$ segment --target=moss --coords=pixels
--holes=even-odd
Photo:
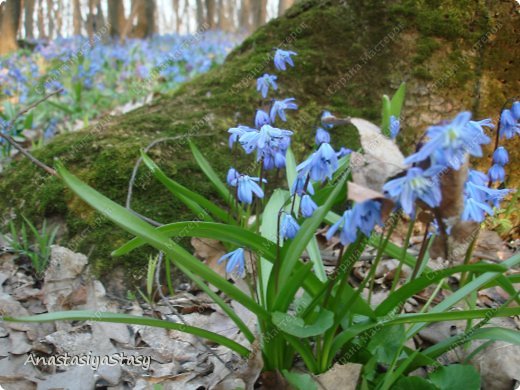
[[[252,35],[230,54],[224,64],[197,78],[169,94],[158,97],[152,104],[108,121],[105,126],[56,137],[50,144],[35,152],[36,156],[51,165],[56,156],[73,172],[92,186],[121,204],[125,204],[128,182],[140,148],[161,137],[183,137],[157,146],[150,153],[169,176],[209,197],[215,198],[215,193],[191,157],[186,144],[186,137],[192,138],[222,177],[233,160],[227,148],[227,128],[238,123],[250,123],[259,104],[255,86],[256,77],[273,70],[272,59],[273,47],[287,47],[298,52],[295,68],[279,75],[280,97],[295,96],[300,107],[299,111],[291,115],[284,127],[295,131],[294,142],[295,153],[300,158],[311,150],[320,111],[326,108],[340,116],[359,116],[378,122],[380,113],[380,98],[383,93],[391,94],[399,82],[405,79],[431,79],[430,68],[440,75],[450,66],[453,59],[445,62],[437,60],[438,45],[469,48],[473,41],[462,40],[469,35],[482,34],[482,18],[471,1],[445,1],[441,2],[403,1],[398,5],[371,0],[350,2],[307,0],[298,2],[283,18],[272,21]],[[0,182],[0,210],[22,212],[36,222],[44,218],[60,216],[66,221],[68,231],[63,243],[89,255],[95,270],[100,274],[107,274],[118,263],[125,264],[131,276],[140,277],[146,261],[146,251],[142,250],[120,259],[110,259],[110,252],[130,237],[104,219],[66,190],[56,178],[47,179],[26,161],[16,161],[11,168],[3,173]],[[161,222],[191,219],[193,215],[141,168],[137,177],[131,206],[137,211]],[[358,135],[352,127],[340,127],[332,130],[334,146],[356,148],[359,144]],[[403,30],[417,33],[420,39],[403,48],[399,39],[387,40],[398,22],[403,24]],[[450,95],[456,87],[465,88],[465,80],[456,79],[445,92]],[[393,68],[397,58],[408,59],[407,68]],[[410,67],[416,57],[425,63]],[[474,33],[464,30],[468,24],[475,28]],[[498,98],[485,107],[497,106]],[[440,17],[432,15],[441,8]],[[243,167],[250,160],[243,158]]]

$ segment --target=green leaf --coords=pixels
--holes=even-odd
[[[427,272],[420,277],[406,284],[387,297],[375,310],[377,316],[384,316],[401,303],[404,302],[415,294],[423,290],[430,285],[456,273],[465,272],[473,272],[477,273],[490,272],[503,272],[508,269],[498,264],[471,264],[458,266],[433,272]]]
[[[336,186],[323,205],[316,209],[312,217],[305,220],[301,226],[299,231],[295,238],[290,241],[288,245],[284,244],[284,253],[283,260],[280,271],[280,277],[279,281],[283,283],[288,280],[289,276],[303,251],[307,246],[309,242],[315,234],[316,230],[322,222],[325,216],[331,208],[340,192],[345,188],[345,183],[347,178],[344,174],[339,180]]]
[[[481,384],[480,375],[473,366],[468,365],[452,364],[454,365],[445,366],[440,368],[429,375],[431,382],[437,386],[441,390],[480,390]]]
[[[391,105],[389,97],[387,95],[383,95],[382,98],[382,121],[381,128],[382,134],[383,134],[388,137],[390,137],[390,130],[389,130],[391,111]]]
[[[410,376],[408,377],[404,377],[397,381],[391,390],[440,390],[435,385],[423,378],[415,376]]]
[[[407,83],[403,82],[398,89],[394,94],[391,100],[390,105],[390,115],[392,115],[398,118],[400,117],[402,108],[404,103],[406,88],[406,84]]]
[[[222,182],[217,174],[193,142],[190,140],[188,140],[193,155],[195,159],[204,173],[215,187],[217,191],[232,209],[236,211],[236,205],[233,197],[226,185]]]
[[[504,341],[513,344],[520,345],[520,332],[515,330],[495,327],[484,327],[486,328],[474,329],[470,329],[469,331],[459,335],[448,338],[426,349],[423,353],[429,357],[434,359],[458,345],[463,344],[472,340],[483,340]],[[493,313],[493,309],[489,309],[489,313]]]
[[[141,157],[146,165],[154,175],[156,179],[160,182],[175,196],[184,203],[200,218],[205,220],[209,217],[206,210],[222,221],[234,223],[233,219],[229,217],[229,213],[223,210],[207,199],[203,196],[190,190],[173,180],[167,177],[161,169],[142,151],[141,153]]]
[[[287,313],[275,312],[272,315],[272,320],[275,326],[287,334],[300,338],[305,338],[315,336],[322,334],[333,325],[334,315],[332,312],[325,310],[321,310],[314,324],[306,324],[302,318],[293,316]]]
[[[99,193],[68,172],[59,161],[55,166],[64,183],[86,202],[97,210],[104,216],[128,232],[140,238],[157,249],[162,251],[182,269],[186,269],[218,288],[230,297],[240,303],[260,317],[267,320],[269,316],[267,312],[250,297],[197,259],[183,248],[163,234],[133,214],[128,210],[112,201]]]
[[[405,333],[404,325],[397,325],[395,326],[385,327],[380,331],[375,333],[370,340],[367,346],[367,348],[376,358],[379,363],[391,364],[396,353],[396,352],[404,341]]]
[[[282,369],[282,373],[285,379],[294,387],[299,390],[318,390],[317,385],[310,375],[305,373],[299,373],[291,372],[285,369]]]
[[[196,336],[202,337],[229,348],[245,357],[249,355],[249,350],[234,341],[216,333],[188,325],[153,318],[123,314],[95,311],[73,310],[75,311],[54,312],[32,316],[20,317],[3,317],[3,321],[12,322],[36,323],[67,320],[78,321],[91,321],[143,325],[161,328],[176,330],[192,334]]]

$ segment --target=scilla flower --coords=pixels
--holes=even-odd
[[[285,239],[293,239],[299,231],[300,227],[297,222],[292,215],[288,214],[284,214],[282,218],[281,226],[280,231],[281,236]]]
[[[298,107],[296,103],[293,104],[294,98],[288,98],[281,101],[275,100],[270,112],[270,118],[272,123],[274,124],[277,114],[283,122],[287,120],[285,110],[291,109],[292,110],[296,110]]]
[[[320,127],[320,128],[317,129],[315,138],[315,142],[318,146],[323,143],[330,143],[330,135],[327,131]]]
[[[515,120],[519,121],[520,119],[520,103],[519,101],[515,101],[512,105],[511,111],[513,116]]]
[[[334,125],[333,124],[328,122],[328,120],[331,120],[335,117],[328,111],[323,111],[321,117],[321,124],[324,128],[329,129],[333,128]]]
[[[480,222],[484,221],[485,217],[485,212],[492,216],[493,212],[490,206],[485,203],[479,202],[469,197],[464,204],[464,209],[461,218],[464,221],[471,221]]]
[[[518,122],[518,118],[515,118],[512,111],[506,109],[502,111],[500,119],[500,127],[499,131],[500,137],[504,137],[507,139],[513,138],[515,134],[520,134],[520,126]]]
[[[256,130],[247,126],[239,125],[240,126],[234,128],[230,128],[227,133],[230,133],[229,142],[229,147],[232,148],[235,142],[237,142],[242,135],[248,132],[252,132],[256,131]]]
[[[485,144],[490,142],[490,138],[483,133],[482,126],[486,123],[478,122],[474,122],[470,124],[471,112],[463,112],[458,114],[454,120],[445,125],[430,126],[427,132],[429,141],[423,145],[418,152],[406,158],[404,162],[410,164],[422,161],[432,156],[435,164],[442,164],[458,170],[463,163],[465,153],[478,157],[482,156],[481,144]]]
[[[495,163],[492,166],[489,170],[488,173],[489,178],[492,182],[496,182],[500,183],[504,182],[505,178],[505,171],[503,166]]]
[[[418,198],[431,207],[438,207],[441,201],[441,192],[439,182],[435,176],[438,173],[442,170],[442,166],[434,166],[424,171],[420,168],[415,167],[408,169],[406,175],[402,177],[394,179],[388,182],[383,186],[383,190],[395,201],[399,203],[405,212],[410,215],[414,215],[415,207],[415,203]]]
[[[318,206],[316,204],[309,195],[308,196],[307,194],[302,197],[300,205],[302,215],[306,218],[307,218],[311,217]]]
[[[338,159],[336,153],[328,143],[322,143],[316,152],[313,153],[308,159],[297,166],[297,171],[305,176],[310,173],[311,180],[323,182],[327,178],[332,179],[332,174],[338,169]]]
[[[503,147],[498,147],[493,154],[493,162],[502,166],[505,166],[509,161],[509,156],[507,150]]]
[[[260,129],[263,125],[270,124],[270,118],[268,114],[264,111],[259,109],[259,110],[256,111],[255,120],[255,127],[258,129]]]
[[[298,54],[292,51],[286,51],[281,49],[277,49],[274,56],[274,63],[277,70],[280,70],[285,71],[286,69],[286,64],[288,64],[292,67],[294,67],[294,63],[291,57],[292,55],[296,55]]]
[[[234,251],[228,253],[223,256],[218,260],[218,265],[227,260],[226,271],[228,273],[232,273],[236,269],[237,274],[242,277],[245,275],[245,263],[244,248],[239,248]]]
[[[290,143],[290,138],[294,132],[288,130],[280,129],[273,127],[270,125],[263,125],[260,130],[254,130],[251,132],[245,132],[239,137],[239,141],[246,153],[250,153],[255,150],[257,150],[257,160],[259,160],[266,155],[273,155],[278,151],[286,151]]]
[[[232,167],[228,170],[228,171],[226,179],[228,185],[232,186],[236,186],[237,184],[237,180],[239,176],[238,172]]]
[[[395,139],[399,133],[400,129],[400,120],[393,115],[391,115],[390,118],[390,124],[389,128],[391,137],[393,139]]]
[[[355,241],[357,237],[357,229],[354,223],[354,213],[353,209],[345,211],[340,219],[329,228],[326,234],[327,240],[330,240],[337,230],[341,228],[340,235],[340,241],[342,245],[346,245]]]
[[[260,186],[257,184],[260,180],[259,178],[251,177],[244,175],[240,175],[238,178],[231,182],[233,186],[238,186],[237,192],[239,201],[247,204],[251,204],[253,199],[253,193],[259,198],[264,198],[264,193]],[[264,184],[266,181],[264,178],[263,180]]]
[[[352,150],[348,148],[342,147],[341,147],[339,151],[336,154],[338,159],[343,157],[352,153]]]
[[[257,79],[257,91],[262,93],[261,94],[264,99],[265,99],[268,93],[270,86],[273,90],[277,90],[278,87],[276,82],[277,76],[267,74],[267,73]]]
[[[296,179],[293,183],[291,190],[291,195],[297,194],[302,197],[305,193],[311,194],[309,195],[314,195],[314,190],[310,180],[307,180],[307,176],[299,174]],[[304,188],[306,181],[307,183],[307,187],[305,190]]]

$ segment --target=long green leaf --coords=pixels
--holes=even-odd
[[[462,265],[429,273],[424,274],[420,277],[406,284],[396,291],[388,296],[376,309],[375,312],[378,317],[383,316],[415,294],[421,291],[430,285],[439,281],[444,278],[460,272],[473,272],[477,273],[490,272],[502,272],[508,269],[498,264],[471,264],[469,265]]]
[[[32,316],[18,317],[3,317],[3,321],[12,322],[36,323],[67,320],[78,321],[91,321],[143,325],[167,329],[177,330],[205,338],[219,344],[227,347],[245,357],[249,355],[250,351],[246,348],[234,341],[224,336],[193,326],[152,318],[124,314],[105,312],[93,311],[73,310],[75,311],[54,312]]]
[[[270,315],[250,297],[197,259],[183,248],[142,220],[123,207],[110,200],[93,189],[68,172],[61,163],[57,162],[56,168],[60,176],[68,187],[70,188],[87,203],[96,209],[104,216],[132,234],[141,238],[150,245],[163,252],[177,263],[185,267],[219,289],[233,299],[234,299],[263,319],[268,320]]]
[[[190,140],[188,140],[193,155],[195,159],[204,173],[206,175],[222,198],[235,212],[236,210],[236,205],[234,199],[232,195],[226,186],[221,180],[218,175],[211,166],[193,142]]]
[[[195,212],[195,214],[206,220],[207,216],[206,210],[222,221],[234,223],[234,219],[229,218],[229,213],[214,204],[203,196],[192,191],[166,176],[162,170],[142,151],[141,156],[145,164],[150,170],[159,182],[161,182],[171,193],[182,201]]]

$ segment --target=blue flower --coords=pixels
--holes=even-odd
[[[520,119],[520,102],[518,101],[517,101],[512,104],[512,106],[511,111],[513,116],[516,121],[519,121]]]
[[[277,70],[280,70],[285,71],[286,69],[286,64],[288,64],[292,67],[294,67],[294,63],[291,57],[292,55],[296,55],[298,54],[292,51],[286,51],[281,49],[277,49],[274,56],[274,63]]]
[[[257,161],[264,160],[264,168],[269,169],[273,166],[281,167],[285,166],[285,154],[290,144],[290,138],[293,134],[292,131],[280,129],[267,125],[263,125],[260,130],[254,130],[251,132],[245,132],[239,137],[239,141],[247,154],[257,150]]]
[[[504,137],[508,139],[512,138],[515,134],[520,134],[520,126],[518,123],[518,119],[515,119],[515,117],[511,111],[506,109],[502,111],[500,119],[500,127],[499,131],[500,137]]]
[[[318,145],[318,146],[323,143],[330,143],[330,135],[327,131],[320,127],[320,128],[317,129],[315,139],[316,145]]]
[[[294,110],[298,109],[297,104],[292,102],[296,99],[292,98],[288,98],[281,101],[275,100],[275,101],[270,111],[270,118],[272,123],[274,124],[277,114],[283,122],[287,120],[286,116],[285,111],[289,109]]]
[[[226,179],[228,185],[232,186],[236,186],[237,184],[237,180],[239,176],[239,174],[232,166],[228,171]]]
[[[482,222],[485,218],[485,214],[486,212],[491,215],[494,213],[490,206],[485,203],[479,202],[469,197],[464,204],[464,209],[462,214],[461,219],[465,221],[469,221]]]
[[[488,173],[489,178],[491,182],[496,182],[500,183],[504,182],[505,178],[505,171],[503,166],[495,163],[492,166],[489,170]]]
[[[288,214],[284,214],[282,220],[280,232],[282,237],[285,239],[293,239],[299,231],[300,227],[297,222],[292,215]]]
[[[261,94],[264,99],[265,99],[268,93],[269,88],[270,86],[273,90],[277,90],[278,87],[276,82],[277,76],[267,74],[267,73],[257,79],[257,91],[262,93]]]
[[[228,273],[232,273],[236,269],[239,276],[243,277],[245,274],[245,263],[244,248],[239,248],[234,251],[228,253],[223,256],[218,260],[218,264],[222,263],[222,262],[227,260],[226,271]]]
[[[255,127],[258,129],[260,129],[263,125],[270,124],[270,118],[268,114],[264,111],[259,109],[259,110],[256,111],[255,120]]]
[[[338,169],[338,158],[335,151],[333,149],[328,143],[322,143],[319,147],[317,151],[312,154],[309,158],[297,166],[297,171],[303,176],[307,176],[309,173],[312,180],[323,182],[327,178],[332,179],[332,175]]]
[[[341,147],[339,151],[336,154],[338,158],[338,159],[343,157],[352,153],[352,150],[348,148],[342,147]]]
[[[264,193],[260,186],[256,183],[261,180],[258,178],[250,177],[246,175],[240,175],[236,180],[236,184],[238,188],[237,192],[239,201],[247,204],[251,204],[253,199],[253,193],[259,198],[264,198]],[[262,182],[267,182],[264,178]]]
[[[394,139],[396,138],[400,131],[400,120],[393,115],[391,115],[390,118],[390,127],[389,127],[391,138]]]
[[[458,114],[453,121],[445,125],[432,126],[427,130],[427,134],[430,140],[416,153],[408,157],[403,161],[407,164],[410,164],[422,161],[429,157],[433,157],[434,163],[448,166],[454,169],[458,170],[463,163],[465,153],[478,157],[482,156],[481,144],[485,144],[490,142],[490,138],[484,133],[481,127],[489,124],[488,120],[470,123],[471,113],[467,112],[463,112]]]
[[[442,170],[442,166],[434,166],[424,171],[420,168],[414,167],[409,169],[404,177],[394,179],[388,182],[383,186],[383,190],[395,201],[399,203],[405,212],[410,215],[414,215],[415,203],[418,198],[431,207],[438,207],[441,201],[441,192],[439,182],[435,175]]]
[[[357,237],[357,228],[354,222],[354,213],[353,209],[345,211],[339,220],[330,227],[327,232],[326,235],[327,240],[330,240],[337,230],[341,228],[340,235],[340,240],[342,245],[346,245],[355,241]]]
[[[504,166],[509,162],[509,156],[507,150],[502,146],[497,148],[493,154],[493,161],[494,163],[499,165]]]
[[[369,237],[376,224],[381,225],[382,224],[381,215],[381,203],[377,201],[369,200],[364,202],[355,204],[353,208],[345,211],[342,217],[333,225],[328,229],[326,236],[327,240],[329,240],[341,226],[340,239],[343,246],[356,241],[358,229],[366,236]]]
[[[311,180],[307,181],[307,177],[306,175],[302,175],[298,174],[296,179],[293,183],[291,190],[291,195],[297,194],[302,197],[305,193],[309,193],[310,195],[314,195],[314,190],[312,185],[310,181]],[[307,187],[304,191],[304,187],[306,182],[307,182]]]
[[[311,217],[318,206],[316,204],[309,195],[308,196],[307,194],[302,197],[300,205],[302,215],[306,218]]]
[[[234,143],[237,142],[242,135],[248,132],[252,132],[256,131],[256,130],[247,126],[239,125],[240,126],[234,128],[230,128],[227,133],[230,133],[229,142],[229,147],[232,148]]]
[[[334,118],[334,116],[328,111],[323,111],[321,117],[321,124],[324,128],[329,129],[333,128],[334,125],[333,124],[328,122],[327,120],[330,120]]]

